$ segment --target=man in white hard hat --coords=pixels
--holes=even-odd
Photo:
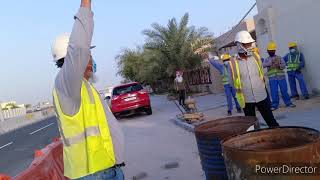
[[[91,44],[93,33],[93,14],[91,10],[91,0],[81,0],[81,6],[75,17],[75,21],[71,35],[65,34],[58,37],[54,42],[52,46],[52,54],[57,66],[60,70],[55,80],[55,84],[53,92],[54,102],[58,118],[58,123],[63,145],[64,175],[71,179],[112,179],[121,180],[125,178],[120,167],[124,166],[124,138],[120,126],[108,107],[107,103],[101,98],[99,94],[90,81],[96,71],[96,65],[93,60],[91,54]]]
[[[275,127],[279,126],[271,110],[271,106],[268,101],[265,83],[264,78],[264,73],[261,60],[259,54],[255,52],[253,44],[255,41],[251,36],[249,32],[245,31],[241,31],[237,33],[235,40],[238,50],[238,54],[236,58],[232,62],[232,71],[234,82],[234,86],[237,91],[236,95],[239,102],[241,106],[244,110],[245,116],[256,116],[256,112],[255,108],[257,107],[262,116],[269,127]]]

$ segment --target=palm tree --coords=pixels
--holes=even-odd
[[[119,70],[117,74],[122,76],[123,77],[127,80],[132,81],[144,82],[151,83],[163,77],[165,77],[163,66],[159,65],[159,60],[157,59],[161,58],[161,54],[160,54],[155,51],[153,51],[141,48],[142,47],[138,47],[135,49],[126,49],[122,50],[120,54],[115,58],[118,62],[118,68]]]
[[[201,55],[211,50],[213,46],[213,36],[209,33],[207,28],[203,27],[197,29],[193,26],[188,26],[189,18],[188,12],[182,18],[178,24],[175,18],[171,19],[166,26],[162,26],[157,23],[152,24],[152,29],[143,30],[143,34],[147,36],[145,48],[150,50],[155,51],[161,54],[161,58],[158,59],[161,65],[169,77],[172,77],[177,69],[185,70],[194,68],[200,65]]]

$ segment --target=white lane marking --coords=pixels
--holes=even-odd
[[[14,143],[12,142],[9,143],[0,147],[0,149],[2,149],[6,147],[11,145],[12,144]]]
[[[41,128],[30,133],[28,134],[32,135],[44,129],[49,127],[50,126],[54,124],[55,123],[52,123],[48,125]]]

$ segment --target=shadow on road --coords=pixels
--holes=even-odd
[[[145,119],[142,117],[148,117],[151,115],[147,115],[147,114],[143,112],[138,112],[140,113],[132,113],[124,115],[120,115],[116,117],[117,120],[122,122],[129,121],[140,120]]]

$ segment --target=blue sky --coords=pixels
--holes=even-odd
[[[52,41],[59,34],[65,32],[70,32],[73,24],[73,15],[76,13],[79,6],[80,0],[62,0],[46,1],[42,0],[24,1],[13,0],[2,2],[2,9],[0,13],[1,30],[0,37],[1,42],[0,45],[1,52],[0,57],[2,64],[0,68],[1,85],[0,92],[0,101],[5,101],[14,100],[20,103],[35,103],[42,101],[51,100],[51,91],[53,86],[53,82],[57,71],[53,63],[50,49]],[[166,24],[169,19],[173,17],[179,18],[187,12],[190,14],[190,24],[197,26],[206,26],[213,33],[217,36],[226,31],[240,20],[244,14],[253,4],[256,0],[240,0],[242,1],[228,0],[223,1],[217,0],[170,0],[154,1],[150,0],[124,1],[93,0],[93,10],[95,14],[95,30],[93,44],[98,46],[93,50],[92,54],[98,65],[98,71],[99,81],[96,86],[100,89],[109,86],[116,85],[120,82],[121,78],[116,76],[117,69],[114,57],[119,53],[121,49],[127,47],[131,48],[143,43],[145,37],[141,34],[142,30],[149,28],[152,23],[157,22],[161,24]],[[255,9],[251,16],[255,14]]]

